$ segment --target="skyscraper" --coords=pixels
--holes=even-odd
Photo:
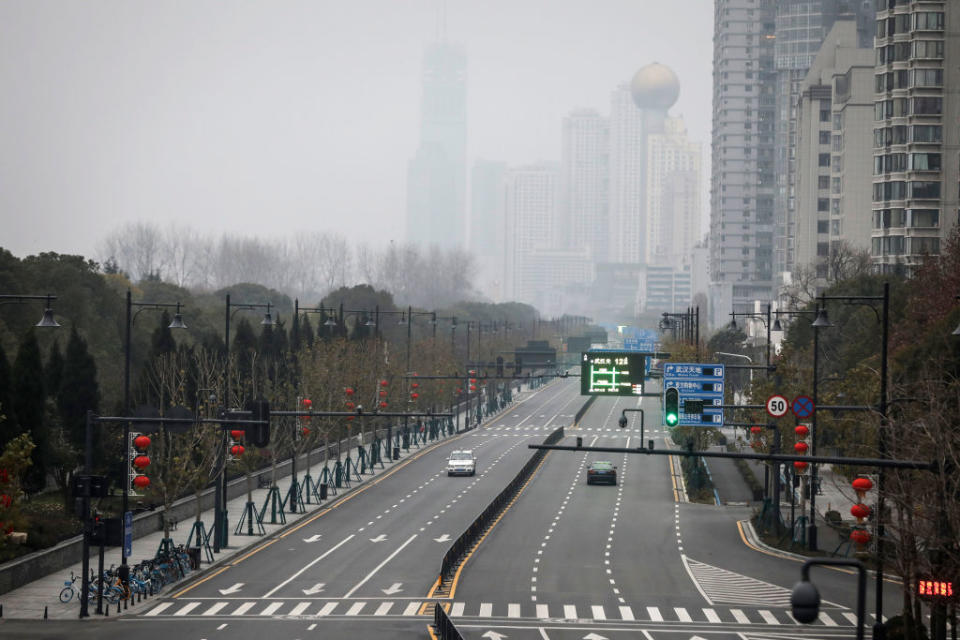
[[[771,0],[717,0],[715,5],[712,157],[710,247],[711,306],[709,323],[716,327],[725,322],[730,310],[751,311],[755,300],[769,300],[772,296],[773,256],[775,89],[774,51],[775,3]]]
[[[436,244],[446,248],[466,245],[465,187],[466,169],[466,55],[461,46],[441,41],[429,46],[424,56],[421,110],[420,143],[417,151],[408,168],[407,199],[407,241],[428,244]]]
[[[609,175],[609,119],[592,110],[576,110],[565,117],[562,123],[562,140],[560,190],[560,237],[556,238],[556,246],[573,249],[586,248],[594,260],[606,260],[609,241],[608,225]]]
[[[509,169],[505,181],[505,222],[504,259],[505,274],[504,283],[504,300],[529,300],[533,293],[525,287],[522,277],[525,262],[536,249],[550,249],[555,228],[558,172],[554,165],[542,164]]]
[[[701,145],[688,140],[686,128],[681,118],[668,118],[664,121],[663,132],[649,135],[647,141],[646,184],[645,205],[648,233],[645,261],[647,265],[671,265],[677,267],[689,261],[690,253],[700,238],[701,206],[700,192],[701,182]]]
[[[481,292],[493,299],[499,299],[501,295],[501,285],[504,276],[503,251],[505,231],[504,198],[506,163],[481,160],[475,160],[471,171],[470,206],[470,230],[469,247],[477,262],[478,280]]]

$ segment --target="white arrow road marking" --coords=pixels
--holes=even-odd
[[[226,595],[235,593],[240,591],[244,584],[245,583],[235,583],[234,585],[226,589],[220,589],[219,591],[222,595]]]
[[[381,589],[385,594],[390,595],[403,591],[400,587],[402,583],[393,583],[390,588],[385,589]]]
[[[364,584],[384,566],[397,555],[411,542],[416,538],[418,534],[414,534],[383,561],[372,571],[366,576],[349,591],[345,594],[344,598],[349,598]]]
[[[442,543],[450,540],[450,536],[447,534],[443,534],[441,537],[433,539],[437,542]]]
[[[384,541],[387,539],[387,535],[381,534],[375,538],[370,538],[370,541],[375,543]]]
[[[316,534],[308,538],[304,538],[303,541],[307,543],[311,543],[319,541],[321,537],[321,534]]]
[[[318,583],[312,587],[308,589],[302,589],[302,592],[306,595],[312,595],[323,591],[324,589],[325,583]]]
[[[508,638],[508,636],[499,633],[491,630],[481,635],[481,637],[486,638],[493,640],[500,640],[504,638]]]
[[[319,556],[283,582],[263,596],[265,598],[269,597],[274,593],[309,569],[311,567],[354,537],[354,533],[346,537],[346,538],[336,545]]]

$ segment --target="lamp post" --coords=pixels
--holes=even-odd
[[[187,329],[181,314],[181,306],[179,302],[173,303],[133,302],[131,290],[128,288],[126,295],[125,337],[124,354],[124,386],[123,407],[125,415],[132,415],[132,409],[130,399],[130,380],[132,341],[132,328],[138,314],[145,310],[161,310],[169,308],[176,308],[175,315],[168,328],[173,329]],[[123,442],[124,452],[124,467],[121,515],[125,522],[126,516],[129,506],[129,487],[130,481],[128,469],[129,461],[127,457],[129,450],[130,422],[124,422]],[[126,582],[129,571],[126,563],[127,559],[125,546],[121,544],[121,563],[119,571],[122,579]],[[137,311],[133,314],[133,307],[138,307]]]
[[[7,304],[17,304],[28,303],[34,300],[46,300],[45,309],[41,319],[33,326],[48,328],[56,328],[61,326],[56,322],[51,305],[52,301],[57,299],[57,296],[51,294],[39,295],[0,294],[0,305]]]
[[[227,430],[223,429],[221,439],[221,458],[218,465],[219,469],[219,488],[215,495],[214,551],[218,552],[228,544],[227,486],[225,471],[227,459]],[[242,310],[254,310],[265,309],[265,313],[260,326],[273,326],[274,322],[271,314],[272,303],[232,303],[229,292],[225,297],[225,371],[223,400],[225,409],[229,410],[231,402],[230,397],[230,327],[232,314]]]
[[[743,317],[758,320],[764,324],[766,331],[766,364],[769,368],[771,360],[771,332],[773,329],[771,322],[771,304],[766,304],[766,311],[764,315],[756,313],[734,312],[730,312],[731,320],[730,326],[735,329],[736,327],[736,317]]]

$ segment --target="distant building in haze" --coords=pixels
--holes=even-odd
[[[609,244],[609,152],[610,142],[609,119],[592,110],[575,110],[564,118],[562,124],[561,174],[560,181],[560,231],[556,240],[556,246],[573,249],[586,249],[594,261],[605,261]]]
[[[557,167],[551,164],[541,164],[524,167],[512,168],[507,171],[505,182],[505,224],[503,261],[505,270],[503,300],[529,300],[533,294],[533,283],[523,281],[525,265],[535,250],[546,250],[551,248],[557,211],[558,173]]]
[[[436,244],[444,248],[465,247],[466,237],[465,185],[466,175],[466,54],[460,45],[443,42],[429,46],[424,56],[422,86],[420,141],[417,151],[408,168],[407,195],[407,241],[425,244]]]
[[[662,133],[651,133],[647,138],[646,187],[645,211],[647,220],[648,238],[644,263],[648,265],[669,265],[678,266],[689,261],[691,249],[699,242],[701,218],[701,144],[689,141],[682,118],[667,118],[664,122]]]
[[[501,287],[504,275],[503,265],[505,233],[505,179],[507,168],[505,163],[477,160],[473,165],[471,172],[470,203],[470,236],[468,245],[477,263],[478,277],[477,283],[482,293],[492,299],[499,300],[502,292]]]

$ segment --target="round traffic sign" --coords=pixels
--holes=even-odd
[[[769,397],[766,403],[766,411],[771,417],[778,418],[785,416],[790,406],[787,398],[781,395],[776,394]]]
[[[800,419],[804,419],[813,415],[814,411],[814,401],[808,396],[802,395],[795,398],[792,404],[791,409],[795,416]]]

